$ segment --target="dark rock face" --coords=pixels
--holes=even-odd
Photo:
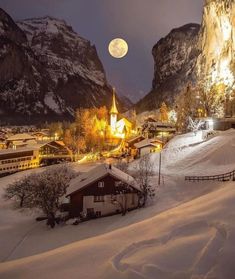
[[[136,104],[137,110],[138,111],[152,110],[160,106],[164,100],[168,105],[172,105],[176,96],[189,81],[193,81],[195,77],[195,66],[200,53],[198,45],[198,40],[200,28],[200,25],[196,24],[189,24],[173,30],[165,37],[161,39],[153,48],[152,52],[155,64],[154,69],[154,77],[152,87],[152,91]]]
[[[80,107],[97,107],[110,104],[112,96],[112,90],[107,82],[102,64],[97,54],[95,46],[92,46],[89,41],[81,37],[73,31],[72,27],[68,26],[65,21],[56,19],[49,17],[30,19],[15,23],[7,13],[0,9],[0,108],[1,124],[6,123],[29,123],[46,120],[63,120],[72,118],[76,109]],[[123,103],[120,101],[120,107]]]

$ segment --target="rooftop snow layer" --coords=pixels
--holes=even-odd
[[[67,196],[74,192],[78,191],[94,182],[103,177],[104,177],[109,174],[110,175],[124,182],[129,185],[130,185],[140,191],[139,187],[136,183],[135,179],[131,176],[125,173],[112,165],[110,169],[110,166],[106,164],[102,164],[84,174],[72,180],[69,187],[67,191]]]

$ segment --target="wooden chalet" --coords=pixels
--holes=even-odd
[[[23,133],[19,134],[16,134],[11,136],[6,139],[6,144],[7,148],[11,148],[15,149],[20,148],[24,148],[28,146],[36,143],[36,137],[33,136],[29,134]]]
[[[137,208],[139,204],[139,195],[141,191],[139,187],[138,187],[134,178],[113,166],[111,165],[103,164],[98,166],[86,173],[72,180],[66,196],[70,201],[70,217],[78,217],[85,214],[88,217],[97,217],[106,216]]]
[[[163,142],[161,140],[157,139],[145,139],[135,144],[134,145],[137,150],[137,156],[140,157],[141,157],[147,154],[159,152],[162,150],[163,146]]]

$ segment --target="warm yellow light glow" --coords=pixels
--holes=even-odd
[[[109,47],[108,47],[110,55],[114,57],[115,58],[123,58],[128,52],[128,45],[126,41],[120,38],[116,38],[109,43]]]
[[[231,37],[232,30],[232,26],[230,22],[228,17],[226,16],[222,16],[221,23],[222,33],[225,41],[228,41]]]

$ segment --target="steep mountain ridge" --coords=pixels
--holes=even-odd
[[[173,29],[166,37],[161,39],[153,48],[152,53],[154,60],[154,77],[151,92],[136,104],[138,111],[151,110],[158,108],[164,100],[169,104],[173,103],[175,97],[187,82],[195,80],[195,73],[193,70],[196,64],[199,53],[198,44],[197,45],[199,35],[200,25],[191,23],[178,28]]]
[[[164,101],[170,106],[174,105],[175,98],[188,83],[198,84],[208,90],[214,85],[223,84],[225,87],[225,93],[227,101],[235,97],[232,95],[235,89],[235,17],[235,0],[205,0],[202,22],[201,26],[193,24],[186,25],[177,29],[172,30],[167,36],[159,41],[153,48],[153,56],[155,64],[155,68],[152,88],[151,92],[136,104],[138,111],[150,110],[160,106],[161,102]],[[226,108],[223,115],[228,115]],[[229,116],[234,113],[229,112]]]
[[[106,79],[104,68],[98,56],[95,46],[85,39],[81,37],[63,20],[48,17],[28,19],[15,23],[7,13],[0,9],[0,103],[1,123],[20,123],[71,119],[77,107],[82,107],[86,108],[93,107],[107,106],[111,103],[112,89]],[[119,99],[119,107],[124,107]]]

